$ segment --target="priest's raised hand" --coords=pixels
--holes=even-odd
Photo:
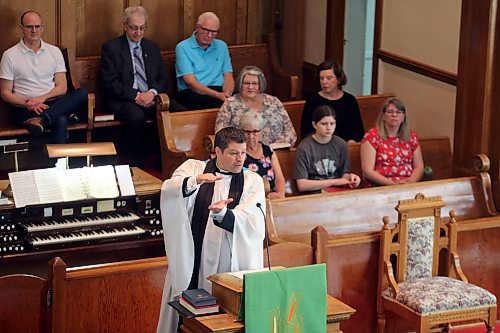
[[[203,173],[205,174],[200,174],[196,176],[196,181],[198,185],[200,185],[206,183],[211,183],[224,178],[222,175],[217,175],[217,176],[211,173]]]

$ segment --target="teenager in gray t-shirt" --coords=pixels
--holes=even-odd
[[[310,193],[319,193],[321,189],[329,187],[348,187],[353,188],[359,186],[360,180],[359,176],[349,172],[349,165],[347,143],[342,139],[334,135],[336,123],[334,110],[329,106],[325,105],[321,105],[314,110],[312,120],[313,126],[316,132],[302,141],[297,148],[294,175],[299,191]]]

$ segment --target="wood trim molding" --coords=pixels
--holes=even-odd
[[[375,14],[374,29],[373,57],[372,64],[372,89],[371,87],[372,94],[378,94],[378,82],[379,60],[378,53],[376,53],[380,50],[381,44],[381,38],[382,28],[383,14],[382,16],[383,8],[383,0],[376,0]]]
[[[390,52],[385,50],[380,49],[376,52],[377,54],[377,58],[385,62],[398,67],[403,68],[409,71],[414,72],[419,74],[454,86],[458,85],[457,84],[457,74],[417,61],[413,59]]]

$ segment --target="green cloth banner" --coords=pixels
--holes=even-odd
[[[326,310],[327,306],[326,271],[326,264],[304,266],[251,273],[244,274],[244,294],[242,305],[245,323],[245,331],[252,333],[293,333],[326,332]]]

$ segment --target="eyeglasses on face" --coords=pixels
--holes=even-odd
[[[243,81],[242,84],[242,85],[249,86],[259,86],[259,82],[247,82]]]
[[[399,110],[388,110],[384,112],[387,113],[390,115],[401,115],[405,114],[405,111]]]
[[[130,30],[135,31],[145,31],[147,29],[147,25],[137,26],[135,26],[127,24],[127,26]]]
[[[261,130],[243,130],[243,132],[247,135],[253,134],[255,135],[261,132],[259,131]]]
[[[202,33],[207,35],[211,33],[213,35],[217,35],[219,31],[220,30],[213,30],[206,28],[202,26],[199,26],[201,31],[202,31]]]
[[[24,24],[21,26],[28,30],[34,30],[32,29],[39,30],[44,26],[42,25],[24,25]]]

